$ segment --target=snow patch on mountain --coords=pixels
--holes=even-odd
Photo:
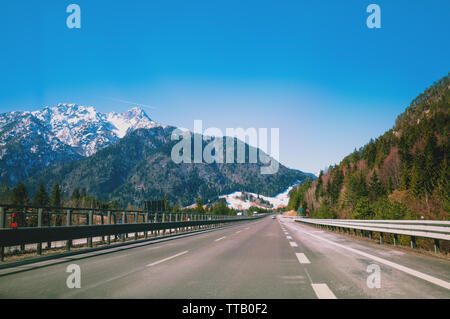
[[[113,112],[107,114],[107,121],[112,124],[116,128],[112,131],[120,138],[124,137],[130,130],[134,130],[142,128],[151,128],[159,126],[164,126],[155,122],[151,120],[143,110],[137,107],[135,107],[122,114],[120,114]]]
[[[237,191],[227,195],[223,195],[219,197],[225,199],[228,207],[233,209],[240,210],[247,210],[251,207],[255,207],[267,209],[272,209],[283,208],[287,206],[289,202],[289,193],[295,186],[299,184],[299,180],[297,182],[290,186],[284,191],[280,193],[273,197],[264,196],[254,193]]]

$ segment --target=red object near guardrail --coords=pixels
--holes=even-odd
[[[18,226],[17,217],[17,213],[12,213],[11,229],[12,228],[17,228]]]

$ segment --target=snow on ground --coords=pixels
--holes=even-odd
[[[229,208],[232,208],[238,210],[244,210],[248,209],[253,206],[264,208],[268,208],[264,205],[257,204],[253,201],[249,200],[243,200],[239,197],[241,197],[243,193],[238,191],[227,195],[223,195],[219,197],[225,199]],[[252,195],[256,201],[258,197],[268,202],[272,205],[273,209],[281,208],[287,206],[289,201],[289,192],[300,182],[297,182],[293,185],[288,187],[284,192],[280,193],[273,197],[269,197],[261,195],[254,193],[245,192],[245,194]]]

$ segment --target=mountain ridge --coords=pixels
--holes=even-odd
[[[61,163],[45,169],[40,173],[26,180],[26,185],[30,190],[35,191],[40,181],[45,181],[51,185],[55,182],[59,182],[63,193],[68,197],[75,188],[85,188],[88,193],[102,200],[111,201],[115,200],[124,205],[128,204],[139,205],[145,200],[162,198],[166,194],[170,201],[186,205],[191,204],[195,198],[200,197],[205,201],[218,199],[218,195],[227,194],[238,190],[270,195],[275,195],[283,191],[297,180],[303,181],[311,176],[300,171],[289,169],[280,164],[278,173],[271,175],[261,174],[260,169],[263,163],[185,163],[175,164],[171,158],[171,151],[177,141],[171,141],[171,134],[177,128],[168,126],[148,129],[138,129],[128,134],[114,144],[99,151],[92,156],[68,163]],[[245,143],[247,155],[251,146]],[[236,137],[233,143],[238,143]]]
[[[74,104],[60,103],[56,106],[46,106],[36,111],[15,111],[0,114],[0,182],[8,185],[12,185],[38,173],[43,169],[55,164],[68,162],[95,154],[98,150],[111,145],[131,131],[141,128],[150,128],[164,126],[151,120],[142,109],[135,107],[123,113],[112,112],[108,113],[97,112],[93,107]]]

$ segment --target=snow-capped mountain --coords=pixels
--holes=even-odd
[[[75,188],[84,188],[89,195],[105,201],[116,200],[125,206],[129,204],[141,205],[144,200],[161,198],[165,193],[170,201],[185,205],[198,197],[214,201],[220,194],[229,194],[236,190],[241,190],[249,193],[241,194],[242,198],[253,196],[260,193],[272,196],[281,192],[296,181],[304,181],[309,175],[300,171],[290,169],[280,164],[278,172],[269,176],[261,173],[262,162],[252,163],[218,163],[175,164],[170,156],[173,144],[171,136],[175,127],[165,126],[154,122],[140,108],[133,108],[124,113],[98,113],[94,108],[72,104],[60,104],[53,107],[45,107],[41,110],[30,112],[13,112],[0,114],[0,182],[14,188],[18,182],[24,182],[31,196],[35,195],[39,185],[42,181],[49,192],[57,181],[63,194],[67,199]],[[253,200],[266,208],[277,207],[287,202],[287,192],[272,199],[261,196]],[[245,144],[248,152],[251,146]]]
[[[17,111],[0,114],[0,181],[9,184],[13,184],[38,172],[42,169],[57,163],[66,162],[93,155],[99,150],[111,145],[131,131],[141,128],[153,128],[161,125],[151,120],[143,110],[135,107],[122,114],[113,112],[105,114],[96,111],[93,107],[73,104],[59,104],[53,107],[47,106],[40,110],[31,112],[27,111]]]
[[[113,143],[124,136],[129,132],[141,128],[153,128],[161,125],[151,120],[142,109],[135,107],[124,113],[120,114],[113,112],[105,114],[98,112],[91,106],[82,106],[74,104],[59,104],[55,107],[46,107],[41,110],[30,113],[41,121],[61,142],[74,148],[76,152],[83,156],[89,156],[96,153],[100,149]]]

